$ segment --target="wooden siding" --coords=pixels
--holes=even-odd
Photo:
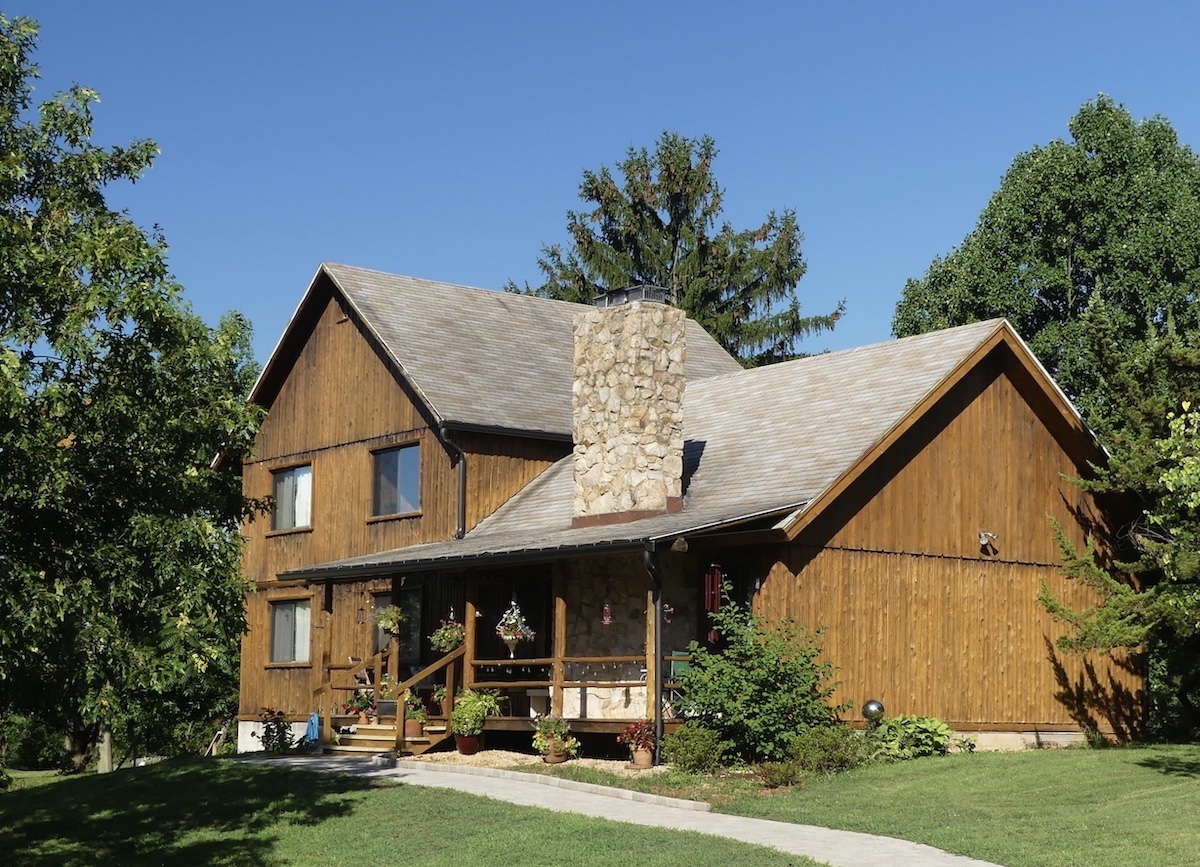
[[[459,487],[451,451],[440,441],[418,397],[333,294],[310,323],[296,323],[311,330],[287,376],[280,385],[257,440],[253,458],[243,464],[243,485],[247,496],[266,497],[272,493],[272,471],[302,464],[312,465],[312,503],[310,527],[273,533],[267,515],[245,525],[244,574],[265,588],[247,598],[248,633],[243,642],[241,715],[253,715],[265,706],[306,714],[311,690],[320,683],[322,658],[341,663],[351,656],[370,656],[371,628],[355,623],[358,608],[390,582],[361,582],[305,588],[269,586],[286,570],[453,537],[456,528]],[[467,525],[470,529],[571,448],[567,443],[472,433],[454,437],[467,454]],[[377,519],[372,517],[372,452],[391,444],[420,443],[420,511],[414,514]],[[269,666],[270,601],[282,593],[289,599],[306,592],[312,596],[312,663],[307,666]]]
[[[777,560],[755,601],[756,611],[770,619],[790,614],[807,624],[827,627],[824,655],[840,668],[837,700],[852,702],[851,719],[869,697],[883,701],[889,712],[933,715],[964,728],[1060,729],[1087,725],[1124,734],[1140,728],[1142,680],[1123,658],[1076,658],[1057,651],[1053,642],[1064,631],[1036,600],[1042,581],[1075,608],[1095,603],[1091,592],[1064,579],[1049,517],[1059,520],[1067,537],[1080,546],[1089,532],[1111,546],[1111,527],[1093,499],[1062,477],[1084,473],[1051,432],[1052,419],[1039,415],[997,357],[976,369],[802,533],[793,545],[780,547]],[[997,534],[995,551],[980,550],[980,530]]]

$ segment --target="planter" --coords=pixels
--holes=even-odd
[[[563,763],[570,757],[566,752],[547,752],[542,754],[542,759],[544,763],[551,764]]]
[[[397,700],[393,699],[380,699],[377,704],[378,713],[380,717],[395,717],[397,714]]]
[[[632,762],[629,767],[636,769],[649,769],[653,767],[653,751],[649,749],[638,749],[636,748],[631,750],[632,756]]]
[[[421,721],[417,719],[404,719],[404,734],[405,738],[417,738],[422,737],[424,733],[423,729],[423,725]]]
[[[482,735],[476,736],[468,736],[455,734],[455,741],[458,752],[464,755],[473,755],[481,749],[482,745]]]
[[[368,715],[364,712],[359,711],[358,716],[358,725],[365,725],[369,724],[369,719]]]
[[[518,643],[517,639],[507,638],[502,641],[506,645],[510,652],[510,659],[515,658],[515,650]]]

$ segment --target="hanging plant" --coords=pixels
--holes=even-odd
[[[378,609],[373,616],[375,623],[385,632],[393,636],[399,636],[401,627],[407,616],[400,607],[394,604]]]
[[[440,625],[429,637],[431,649],[440,653],[448,653],[456,649],[465,642],[465,626],[461,623],[450,619],[441,621]]]
[[[536,634],[528,625],[519,607],[514,599],[498,623],[496,629],[497,634],[510,650],[510,659],[514,656],[516,644],[521,641],[531,641]]]

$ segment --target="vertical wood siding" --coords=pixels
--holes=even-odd
[[[996,360],[975,371],[796,540],[782,549],[755,601],[756,611],[769,618],[791,615],[807,625],[827,627],[823,642],[826,657],[840,668],[837,700],[851,702],[850,718],[858,719],[862,703],[871,698],[882,700],[889,712],[933,715],[965,728],[1070,728],[1085,724],[1109,731],[1129,733],[1140,728],[1142,680],[1123,655],[1081,659],[1058,652],[1053,643],[1064,631],[1036,600],[1042,581],[1070,605],[1083,608],[1096,601],[1090,591],[1063,579],[1049,517],[1059,520],[1069,540],[1081,547],[1088,532],[1111,547],[1111,527],[1093,499],[1061,476],[1086,472],[1069,457]],[[995,553],[980,551],[979,530],[998,534]]]

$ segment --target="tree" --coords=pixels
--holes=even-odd
[[[1135,123],[1128,112],[1104,95],[1083,106],[1070,123],[1071,143],[1059,140],[1017,156],[980,218],[975,230],[948,257],[935,259],[923,278],[907,282],[893,320],[893,332],[900,337],[1000,316],[1007,317],[1060,385],[1090,420],[1106,414],[1108,402],[1093,351],[1095,332],[1089,333],[1088,319],[1098,305],[1104,306],[1108,339],[1123,352],[1137,353],[1172,328],[1187,340],[1200,331],[1200,161],[1188,147],[1180,145],[1170,123],[1158,117]]]
[[[238,475],[213,459],[223,452],[235,460],[248,450],[260,415],[244,401],[254,374],[247,322],[233,314],[212,329],[191,311],[167,269],[165,240],[105,205],[104,188],[115,182],[137,180],[150,165],[158,149],[148,140],[106,150],[91,143],[93,91],[77,86],[31,109],[36,23],[0,17],[0,523],[0,714],[25,713],[51,719],[66,733],[74,766],[85,765],[104,724],[133,739],[227,703],[236,674],[245,584],[239,573],[240,523],[257,505],[243,500]]]
[[[1180,713],[1200,728],[1193,691],[1200,683],[1200,639],[1175,615],[1192,595],[1175,593],[1177,575],[1163,566],[1154,539],[1184,531],[1181,512],[1170,507],[1165,475],[1171,460],[1162,447],[1171,409],[1200,395],[1200,161],[1162,117],[1135,123],[1127,111],[1104,95],[1083,106],[1070,124],[1072,142],[1056,141],[1017,157],[971,233],[957,249],[933,262],[924,278],[907,282],[893,321],[894,333],[903,336],[998,316],[1008,317],[1078,407],[1110,453],[1110,461],[1081,486],[1098,493],[1133,492],[1146,507],[1146,515],[1125,530],[1132,547],[1122,568],[1139,575],[1135,586],[1098,566],[1091,550],[1079,553],[1063,543],[1067,574],[1097,589],[1103,604],[1086,611],[1070,611],[1045,591],[1042,602],[1075,629],[1061,644],[1078,652],[1144,645],[1150,649],[1153,709],[1158,727]]]
[[[750,367],[796,357],[799,342],[808,335],[831,329],[844,311],[844,304],[828,315],[802,316],[795,289],[806,268],[799,249],[802,238],[793,211],[771,212],[759,228],[735,231],[728,222],[718,224],[724,195],[711,171],[717,150],[712,138],[691,139],[664,131],[653,152],[631,147],[618,169],[624,181],[620,187],[605,165],[596,173],[585,170],[579,192],[581,199],[596,205],[591,212],[567,212],[571,246],[544,245],[538,264],[546,279],[540,287],[519,289],[511,280],[505,288],[551,298],[589,304],[603,291],[644,284],[669,288],[675,304],[700,323],[720,344]]]

